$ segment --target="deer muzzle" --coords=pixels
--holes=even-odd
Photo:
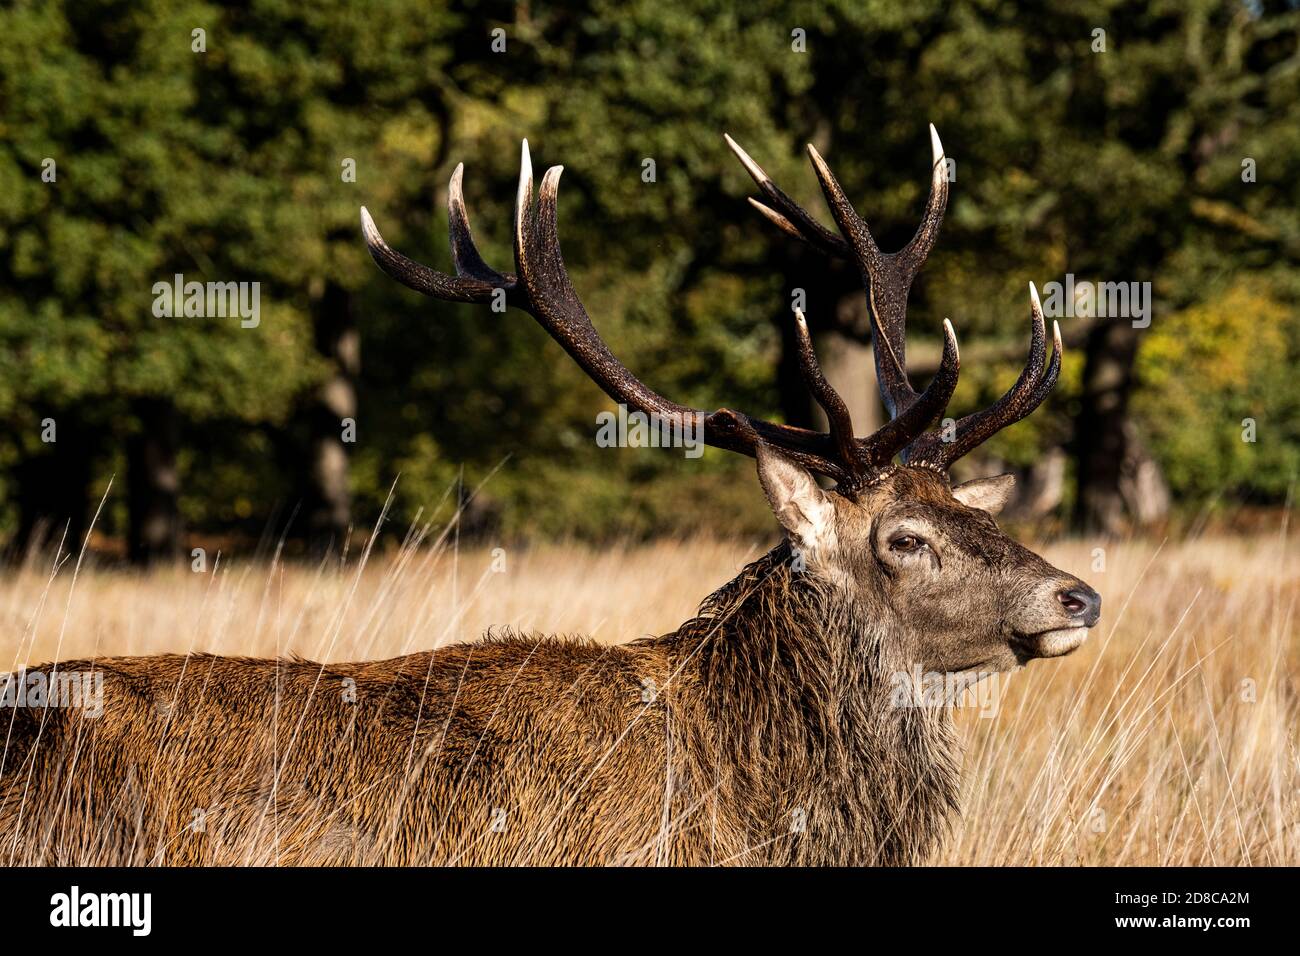
[[[1021,660],[1060,657],[1069,654],[1078,649],[1086,640],[1088,632],[1100,619],[1101,597],[1095,590],[1082,582],[1075,580],[1055,591],[1053,598],[1056,607],[1052,609],[1050,625],[1030,633],[1017,634],[1011,644]]]

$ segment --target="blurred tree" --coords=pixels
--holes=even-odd
[[[221,10],[199,82],[196,117],[226,137],[232,176],[225,229],[256,238],[241,244],[242,266],[293,307],[295,320],[310,325],[308,362],[289,360],[289,367],[313,368],[312,386],[278,420],[287,426],[276,431],[281,457],[295,475],[301,525],[316,552],[341,547],[353,523],[349,463],[354,444],[375,439],[359,433],[357,385],[362,359],[354,293],[375,275],[358,237],[357,211],[365,196],[398,211],[403,220],[427,221],[432,169],[441,157],[452,101],[470,96],[448,84],[443,71],[462,42],[456,33],[462,19],[436,6],[408,0],[367,7],[335,0],[302,8],[271,2]]]
[[[747,329],[763,311],[774,319],[780,348],[777,404],[787,419],[806,424],[811,416],[792,348],[789,296],[802,288],[832,376],[846,394],[859,395],[874,377],[859,345],[870,336],[856,270],[826,262],[752,219],[731,197],[749,182],[733,167],[726,192],[715,187],[719,132],[731,130],[782,185],[815,212],[823,206],[799,145],[811,141],[827,157],[885,249],[899,248],[915,228],[928,184],[926,119],[938,124],[958,173],[944,236],[914,291],[912,334],[922,369],[941,309],[954,317],[972,358],[1003,342],[997,363],[967,362],[958,410],[992,401],[1016,374],[1010,360],[1025,347],[1026,281],[1152,282],[1155,322],[1203,295],[1184,253],[1223,231],[1206,211],[1243,201],[1271,212],[1269,235],[1294,236],[1295,175],[1275,146],[1294,136],[1297,16],[1293,9],[1217,2],[1132,4],[1052,2],[1027,10],[987,4],[761,3],[740,14],[710,3],[676,17],[648,2],[590,4],[584,13],[533,8],[524,31],[562,90],[547,106],[543,140],[560,159],[574,156],[587,235],[596,237],[605,274],[666,257],[675,267],[660,273],[675,286],[650,296],[643,287],[613,313],[675,332],[695,350],[707,339],[703,330],[648,314],[709,281],[716,270],[751,280],[750,290],[721,305]],[[1082,345],[1056,407],[1073,407],[1077,522],[1115,531],[1130,517],[1157,518],[1168,498],[1129,407],[1143,320],[1128,316],[1093,319],[1061,315],[1067,342]],[[990,444],[985,457],[1029,464],[1041,454],[1041,436],[1069,435],[1042,416]],[[1241,175],[1246,143],[1268,158],[1267,174],[1246,184]],[[646,366],[673,380],[684,357],[658,353]],[[656,161],[658,181],[635,176],[647,158]],[[725,392],[699,396],[704,405],[734,400]]]
[[[0,12],[0,91],[7,135],[0,149],[0,175],[11,186],[0,210],[0,334],[7,365],[0,410],[17,428],[24,467],[15,473],[21,547],[45,516],[83,530],[92,443],[90,419],[126,445],[129,554],[141,562],[178,551],[181,525],[178,456],[182,420],[198,424],[232,418],[253,427],[265,423],[301,451],[281,456],[300,461],[307,532],[318,541],[340,543],[351,522],[345,439],[355,431],[358,343],[351,294],[374,276],[356,234],[360,188],[392,200],[391,208],[423,210],[450,97],[440,69],[453,56],[455,17],[414,0],[368,10],[336,1],[298,10],[271,2],[224,8],[178,0],[138,3],[101,2],[12,7]],[[259,304],[258,314],[157,314],[155,282],[170,285],[177,274],[186,282],[256,283],[240,301]],[[42,455],[33,437],[46,416],[59,420],[58,444]]]
[[[194,30],[217,19],[213,8],[200,3],[21,5],[0,11],[0,75],[6,132],[0,151],[0,176],[8,187],[0,219],[0,335],[7,366],[0,404],[27,449],[47,417],[62,426],[47,444],[52,459],[73,458],[82,464],[102,441],[90,433],[106,427],[127,445],[131,556],[141,561],[178,549],[176,414],[202,419],[229,415],[251,421],[280,414],[314,371],[300,357],[308,344],[306,324],[293,311],[268,302],[258,329],[243,328],[239,317],[158,316],[158,282],[254,280],[246,270],[251,243],[234,241],[239,208],[256,216],[247,185],[256,181],[241,170],[231,130],[205,124],[196,114],[204,53]],[[16,498],[29,509],[19,526],[26,531],[37,523],[31,508],[49,509],[48,517],[84,528],[86,468],[80,464],[45,496],[30,487],[43,479],[43,468],[21,470]],[[53,453],[67,442],[82,448]]]
[[[1205,286],[1217,276],[1249,264],[1240,244],[1220,246],[1219,259],[1211,275],[1191,266],[1190,249],[1221,243],[1221,225],[1207,220],[1204,210],[1248,206],[1283,211],[1293,235],[1296,194],[1295,160],[1274,154],[1276,143],[1293,136],[1297,121],[1297,13],[1293,5],[1198,2],[1148,6],[1115,5],[1106,10],[1107,35],[1113,47],[1082,70],[1071,95],[1066,129],[1089,133],[1073,142],[1053,142],[1061,162],[1074,164],[1067,180],[1073,200],[1064,219],[1070,235],[1092,237],[1072,261],[1096,276],[1154,282],[1153,336],[1183,308],[1212,294]],[[1129,417],[1139,346],[1148,333],[1136,323],[1101,321],[1090,336],[1075,443],[1079,483],[1077,517],[1082,526],[1119,531],[1127,515],[1141,518],[1142,495],[1125,493],[1128,479],[1148,455]],[[1216,433],[1233,423],[1211,418],[1200,427]],[[1279,313],[1263,307],[1255,319],[1266,322]]]
[[[921,310],[931,301],[956,312],[959,331],[985,332],[990,312],[1024,316],[1024,280],[1051,281],[1071,272],[1084,282],[1153,282],[1155,328],[1172,311],[1204,297],[1204,274],[1189,269],[1187,249],[1214,241],[1224,227],[1205,213],[1246,203],[1264,212],[1268,236],[1295,236],[1295,152],[1279,148],[1296,138],[1297,12],[1292,4],[1205,3],[1043,3],[1027,9],[975,3],[889,10],[874,4],[828,4],[809,23],[816,81],[793,113],[835,142],[869,142],[874,163],[864,184],[851,164],[841,176],[853,195],[872,197],[862,206],[886,249],[906,240],[924,181],[918,175],[909,187],[890,171],[915,168],[898,153],[895,132],[920,110],[937,123],[959,172],[945,234],[918,291]],[[1150,463],[1140,431],[1129,418],[1135,359],[1147,330],[1125,316],[1096,319],[1084,331],[1084,359],[1073,438],[1078,486],[1076,516],[1079,525],[1117,531],[1128,517],[1152,518],[1159,487],[1129,479]],[[1266,162],[1264,173],[1246,183],[1242,168],[1250,155]],[[1216,266],[1226,271],[1251,260],[1225,256]],[[1068,340],[1083,318],[1062,318]],[[1007,319],[998,326],[1019,337],[1024,327]],[[987,449],[994,456],[1015,437],[1009,434]],[[964,376],[982,373],[967,362]]]
[[[831,378],[855,402],[864,431],[875,408],[864,297],[854,268],[821,260],[768,227],[742,202],[752,185],[720,140],[729,130],[795,198],[828,221],[802,145],[818,145],[886,250],[900,247],[915,229],[928,184],[927,120],[937,124],[957,173],[944,234],[913,292],[910,357],[922,379],[944,315],[955,321],[965,358],[954,414],[993,400],[1014,378],[1027,341],[1027,281],[1152,281],[1156,299],[1150,329],[1115,320],[1062,319],[1071,350],[1052,406],[993,440],[969,469],[996,463],[1027,471],[1046,461],[1081,523],[1115,528],[1133,507],[1131,474],[1147,445],[1182,501],[1233,490],[1276,501],[1290,466],[1288,412],[1300,403],[1300,384],[1260,366],[1268,390],[1220,403],[1203,380],[1177,381],[1175,361],[1236,362],[1232,336],[1216,333],[1183,353],[1169,331],[1243,307],[1256,321],[1285,323],[1278,361],[1295,363],[1297,327],[1297,15],[1286,3],[1047,1],[1017,8],[988,3],[761,0],[744,8],[702,0],[677,8],[646,0],[464,4],[456,13],[410,0],[356,6],[333,0],[297,10],[274,0],[219,6],[172,0],[85,2],[0,9],[0,421],[0,493],[22,542],[38,532],[43,516],[84,529],[88,492],[123,467],[137,555],[172,549],[180,529],[258,531],[273,514],[326,545],[378,512],[399,472],[393,515],[404,521],[464,503],[475,526],[513,533],[638,534],[767,527],[746,463],[711,450],[698,460],[656,450],[596,448],[595,415],[610,403],[527,317],[424,301],[374,270],[357,236],[357,206],[367,204],[393,246],[446,270],[446,181],[460,160],[475,232],[494,266],[511,269],[510,222],[520,138],[528,135],[538,164],[566,163],[560,215],[567,265],[602,334],[635,373],[678,400],[810,423],[813,413],[792,361],[790,297],[800,288]],[[198,281],[260,281],[261,320],[154,317],[152,284],[178,273]],[[1156,397],[1169,400],[1225,441],[1227,416],[1256,417],[1262,437],[1225,460],[1218,445],[1176,439],[1178,419],[1161,419]],[[1061,481],[1060,445],[1073,449],[1077,494]],[[42,441],[43,420],[58,421],[58,443]]]

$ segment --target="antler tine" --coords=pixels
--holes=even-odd
[[[526,285],[525,266],[528,250],[528,234],[533,224],[533,205],[534,187],[531,157],[527,139],[522,139],[519,175],[514,212],[513,246],[516,266],[520,281]]]
[[[907,275],[909,284],[921,268],[935,245],[946,210],[948,195],[948,183],[946,159],[941,141],[933,124],[929,124],[932,149],[932,178],[925,211],[915,234],[905,247],[893,256]]]
[[[806,242],[823,253],[839,258],[848,259],[852,257],[852,250],[846,241],[821,225],[803,208],[778,187],[770,177],[729,134],[724,134],[724,140],[752,178],[762,194],[771,202],[775,210],[753,199],[748,200],[758,211],[787,233]]]
[[[914,272],[909,267],[902,270],[896,267],[897,255],[887,256],[881,253],[865,222],[856,212],[836,178],[814,146],[808,144],[807,150],[824,195],[838,226],[852,248],[867,291],[879,388],[891,418],[897,418],[917,397],[907,375],[905,328],[907,298]]]
[[[924,434],[908,449],[907,458],[911,463],[946,468],[999,431],[1023,419],[1043,402],[1058,380],[1063,356],[1063,346],[1058,322],[1053,321],[1053,347],[1050,357],[1046,357],[1046,328],[1040,300],[1035,286],[1030,282],[1032,332],[1029,356],[1022,372],[1011,388],[989,408],[963,417],[955,423],[953,441],[943,442],[939,433]],[[1046,369],[1042,364],[1048,358]]]
[[[924,391],[898,416],[887,423],[870,437],[859,441],[873,467],[884,467],[911,444],[926,438],[925,431],[945,410],[957,385],[960,367],[960,357],[955,332],[949,320],[944,319],[944,344],[939,370]]]
[[[799,363],[805,381],[816,400],[827,416],[831,436],[842,460],[854,473],[864,471],[869,464],[856,440],[849,410],[842,398],[824,377],[814,350],[807,324],[803,312],[796,308],[795,313]]]
[[[382,236],[365,206],[360,211],[363,236],[373,259],[385,273],[410,288],[429,296],[450,301],[480,303],[489,302],[497,289],[505,290],[508,303],[527,309],[527,305],[515,275],[499,273],[487,265],[478,250],[471,231],[462,188],[463,164],[458,164],[451,177],[448,194],[449,238],[453,263],[457,274],[452,276],[429,268],[403,255],[390,247]]]
[[[517,277],[500,273],[488,266],[477,249],[470,227],[462,187],[464,164],[458,163],[450,180],[448,198],[450,249],[457,276],[468,276],[495,286],[514,285]]]
[[[439,272],[412,260],[391,248],[382,237],[367,209],[363,206],[360,211],[363,236],[372,257],[381,270],[405,286],[432,297],[451,301],[481,303],[489,302],[495,287],[491,282],[470,276],[452,276]]]

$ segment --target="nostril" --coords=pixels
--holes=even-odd
[[[1070,616],[1081,619],[1083,624],[1090,627],[1096,624],[1099,619],[1101,599],[1099,594],[1086,585],[1080,585],[1062,590],[1057,593],[1057,599]]]
[[[1064,590],[1057,593],[1058,600],[1070,615],[1080,615],[1087,609],[1089,602],[1086,595],[1078,590]]]

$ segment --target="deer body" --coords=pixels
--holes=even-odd
[[[866,650],[880,643],[834,608],[819,585],[793,572],[784,546],[757,562],[706,601],[701,614],[674,633],[618,646],[516,634],[380,662],[334,665],[193,655],[64,663],[65,671],[99,667],[105,674],[103,713],[94,719],[68,709],[26,713],[15,724],[0,790],[0,858],[26,864],[643,864],[902,863],[921,859],[938,837],[956,797],[951,732],[942,713],[892,707]]]

